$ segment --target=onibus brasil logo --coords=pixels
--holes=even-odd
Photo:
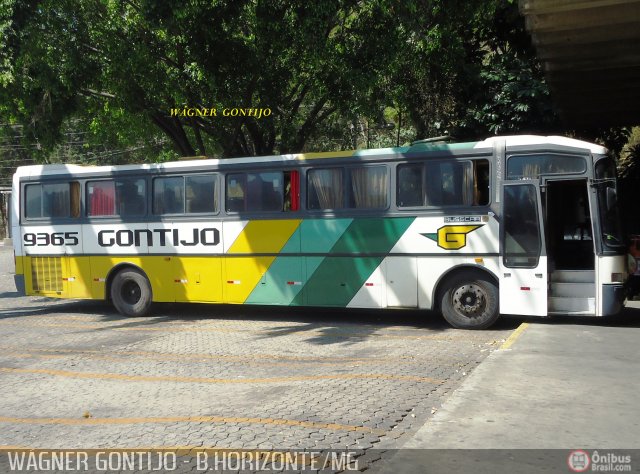
[[[447,250],[457,250],[466,246],[467,242],[467,235],[482,226],[483,224],[478,225],[446,225],[439,228],[436,233],[422,233],[422,235],[438,243],[438,246]]]

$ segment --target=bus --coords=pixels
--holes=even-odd
[[[545,316],[557,314],[604,316],[617,314],[624,304],[624,283],[629,273],[616,202],[615,164],[602,146],[557,136],[507,136],[463,143],[420,141],[406,147],[224,159],[192,159],[154,164],[106,166],[49,165],[18,167],[13,179],[13,228],[17,289],[24,294],[58,298],[110,300],[122,315],[144,316],[156,301],[356,308],[408,308],[440,311],[448,323],[457,328],[478,329],[490,327],[502,314]]]

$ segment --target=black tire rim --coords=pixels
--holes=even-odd
[[[123,283],[120,293],[122,300],[126,303],[133,306],[139,302],[141,298],[142,291],[139,285],[133,280],[130,280]]]
[[[457,288],[452,295],[452,301],[453,307],[457,313],[469,318],[476,318],[482,315],[485,311],[487,299],[485,292],[481,287],[475,284],[466,284]]]

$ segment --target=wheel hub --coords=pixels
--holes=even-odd
[[[125,302],[129,304],[134,305],[140,300],[141,296],[141,290],[138,284],[132,281],[129,281],[123,285],[121,293],[122,297]]]
[[[486,299],[482,288],[473,284],[459,286],[453,294],[453,307],[460,313],[470,317],[480,314],[484,307]]]

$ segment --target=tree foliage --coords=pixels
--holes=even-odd
[[[9,70],[4,68],[1,100],[4,114],[23,124],[46,147],[56,142],[64,119],[74,114],[90,118],[94,129],[128,129],[138,133],[150,133],[143,125],[137,126],[132,122],[152,123],[171,139],[180,154],[222,152],[225,156],[273,153],[300,150],[316,126],[338,111],[365,111],[378,95],[375,91],[400,42],[399,20],[386,1],[325,0],[316,2],[265,0],[166,2],[154,0],[80,0],[18,1],[8,3],[9,25],[2,55],[15,65]],[[172,117],[171,110],[185,107],[221,110],[225,108],[271,108],[270,117]]]
[[[25,139],[39,145],[42,155],[49,155],[71,127],[81,131],[94,142],[86,145],[137,151],[152,143],[155,156],[159,144],[170,143],[178,155],[256,155],[363,146],[391,145],[450,131],[461,138],[476,138],[492,134],[558,131],[559,127],[544,80],[515,2],[508,0],[465,1],[461,0],[305,0],[194,0],[187,2],[151,0],[0,0],[0,120],[23,126]],[[269,116],[221,116],[224,108],[270,109]],[[217,110],[216,117],[174,113],[184,109]]]

